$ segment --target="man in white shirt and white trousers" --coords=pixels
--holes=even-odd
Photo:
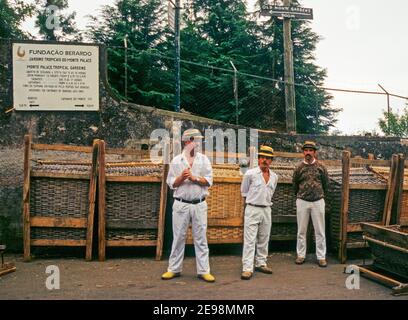
[[[209,252],[206,233],[207,229],[207,204],[205,200],[209,193],[208,188],[213,184],[213,176],[211,163],[207,156],[197,151],[203,137],[198,129],[188,129],[183,134],[182,138],[184,145],[183,152],[172,160],[169,169],[169,173],[167,179],[167,183],[173,191],[174,202],[173,205],[173,240],[168,269],[162,276],[162,280],[167,280],[172,279],[181,275],[184,256],[186,236],[191,221],[196,258],[197,274],[199,278],[207,282],[215,282],[215,277],[210,274],[209,257]]]
[[[248,280],[252,277],[254,269],[254,257],[255,259],[255,270],[267,274],[272,274],[272,270],[267,265],[268,248],[272,222],[271,212],[272,198],[277,186],[278,176],[273,172],[269,168],[273,158],[273,149],[268,146],[261,146],[258,155],[258,167],[248,170],[245,174],[241,186],[241,192],[246,204],[244,226],[244,241],[242,262],[243,266],[241,277],[242,280]]]

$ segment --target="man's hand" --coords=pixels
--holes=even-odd
[[[185,180],[190,178],[192,176],[191,173],[190,169],[186,169],[182,171],[181,175],[177,177],[173,185],[174,188],[176,188],[180,186]]]
[[[203,177],[199,177],[191,176],[190,180],[194,183],[195,183],[201,186],[209,186],[209,185],[208,181],[204,178]]]
[[[187,179],[190,179],[191,181],[192,174],[189,168],[184,170],[183,171],[181,175],[183,179],[183,181]]]

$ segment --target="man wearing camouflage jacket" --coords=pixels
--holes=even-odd
[[[303,146],[304,159],[300,165],[295,169],[293,176],[293,184],[295,193],[297,197],[296,203],[297,211],[297,222],[298,226],[297,241],[297,253],[296,264],[303,264],[306,256],[306,237],[310,216],[311,216],[315,232],[316,244],[316,253],[319,267],[327,267],[326,256],[325,217],[325,202],[324,198],[327,193],[329,181],[328,173],[323,164],[316,160],[317,148],[316,143],[312,141],[306,141]]]

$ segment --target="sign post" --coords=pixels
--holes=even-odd
[[[99,111],[99,47],[95,45],[80,44],[74,45],[63,43],[44,43],[14,42],[12,47],[13,67],[13,108],[18,111]]]
[[[291,7],[291,0],[284,0],[284,6],[270,5],[266,5],[262,7],[261,12],[262,15],[273,16],[283,18],[284,46],[284,66],[285,96],[286,122],[286,131],[296,133],[296,112],[295,93],[294,78],[293,55],[293,47],[291,35],[291,19],[313,19],[313,10],[308,8],[296,7]]]
[[[171,28],[174,32],[175,60],[175,106],[174,108],[176,112],[180,112],[180,81],[181,83],[180,76],[180,8],[181,10],[180,4],[180,0],[176,0],[173,3],[173,0],[169,0],[168,6],[168,10],[169,23]]]

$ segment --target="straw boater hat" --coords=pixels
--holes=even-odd
[[[264,146],[260,146],[260,149],[258,153],[258,156],[264,156],[272,158],[274,157],[274,151],[272,147],[267,146],[263,145]]]
[[[314,151],[318,150],[318,148],[315,142],[313,141],[305,141],[302,147],[302,149],[309,148],[316,150]]]
[[[201,135],[201,132],[197,129],[186,129],[188,130],[184,131],[183,136],[182,134],[183,141],[187,141],[191,139],[192,138],[197,139],[201,139],[205,138]]]

